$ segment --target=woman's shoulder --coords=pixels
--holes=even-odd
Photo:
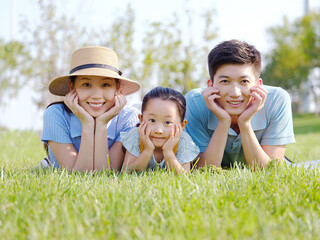
[[[139,110],[137,108],[129,106],[125,106],[121,111],[119,114],[119,117],[124,118],[126,118],[132,116],[138,116],[139,112]]]
[[[68,112],[68,109],[64,103],[62,103],[58,102],[60,103],[55,103],[48,106],[45,111],[44,114],[44,119],[48,119],[48,118],[52,119],[57,118],[70,118],[71,111],[69,110]]]

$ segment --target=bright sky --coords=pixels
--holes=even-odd
[[[199,16],[206,9],[210,9],[214,8],[216,12],[213,16],[218,35],[217,43],[224,40],[235,39],[244,40],[254,45],[264,54],[271,48],[270,39],[266,31],[268,27],[274,26],[282,24],[284,15],[290,20],[300,17],[304,14],[305,0],[187,0],[163,0],[159,1],[153,0],[136,0],[132,1],[128,0],[93,0],[89,1],[81,0],[55,0],[59,7],[58,10],[71,15],[75,17],[89,28],[99,27],[100,28],[107,27],[109,23],[113,21],[114,17],[122,15],[129,1],[136,14],[136,28],[138,32],[143,32],[150,22],[161,21],[171,17],[172,13],[181,10],[186,3],[194,11],[195,16]],[[32,93],[29,91],[23,91],[17,98],[9,101],[6,107],[0,107],[0,125],[4,124],[11,129],[17,128],[24,129],[41,129],[43,124],[41,122],[42,114],[38,112],[32,102]],[[37,12],[37,0],[15,0],[16,10],[12,11],[11,4],[12,0],[0,0],[3,11],[0,16],[0,38],[10,41],[12,35],[18,40],[22,40],[20,34],[19,24],[23,17],[28,19],[31,23],[36,21]],[[320,0],[309,0],[310,8],[320,7]],[[194,19],[191,29],[196,29],[198,19]],[[16,17],[13,22],[11,17],[13,12]]]

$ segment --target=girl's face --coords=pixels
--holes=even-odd
[[[115,93],[117,89],[117,85],[115,79],[97,76],[77,76],[73,85],[70,81],[70,88],[75,89],[78,95],[79,99],[79,105],[85,109],[92,117],[97,117],[104,113],[114,106],[114,101]]]
[[[219,68],[214,76],[213,83],[210,81],[207,82],[209,87],[213,86],[219,90],[219,94],[221,98],[217,99],[217,102],[232,116],[239,116],[247,108],[251,101],[250,90],[253,86],[258,85],[262,85],[262,80],[257,78],[255,71],[253,66],[249,64],[225,64]]]
[[[176,105],[173,101],[167,100],[163,100],[159,98],[152,98],[154,99],[149,99],[146,105],[144,112],[139,116],[140,122],[145,121],[148,125],[148,129],[151,129],[150,136],[149,136],[151,140],[156,148],[161,148],[165,143],[169,137],[171,131],[174,127],[175,124],[180,123],[183,129],[186,124],[186,120],[182,122],[178,109]]]

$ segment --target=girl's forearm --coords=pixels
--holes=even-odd
[[[147,167],[153,154],[153,150],[144,149],[141,154],[137,157],[124,162],[124,164],[123,169],[129,171],[135,171],[139,172],[145,170]]]
[[[164,151],[163,153],[165,162],[167,167],[170,171],[173,171],[177,173],[178,174],[185,173],[186,171],[181,165],[177,159],[176,156],[173,151]]]

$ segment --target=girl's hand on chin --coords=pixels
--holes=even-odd
[[[71,90],[65,97],[64,102],[67,106],[72,112],[81,122],[82,123],[94,123],[94,119],[93,118],[84,108],[79,105],[79,98],[77,93],[75,90]]]
[[[115,103],[113,107],[98,117],[97,118],[96,120],[99,121],[103,121],[101,122],[107,123],[113,118],[118,115],[126,104],[127,103],[126,96],[121,93],[117,91],[115,93],[114,101]]]
[[[172,129],[171,129],[169,137],[165,143],[162,147],[162,149],[164,152],[167,151],[173,151],[174,147],[178,144],[183,131],[182,127],[180,123],[176,123]]]
[[[151,129],[149,128],[147,123],[143,121],[140,125],[138,129],[141,143],[143,144],[144,150],[152,150],[152,152],[155,148],[154,144],[153,143],[150,138]]]

